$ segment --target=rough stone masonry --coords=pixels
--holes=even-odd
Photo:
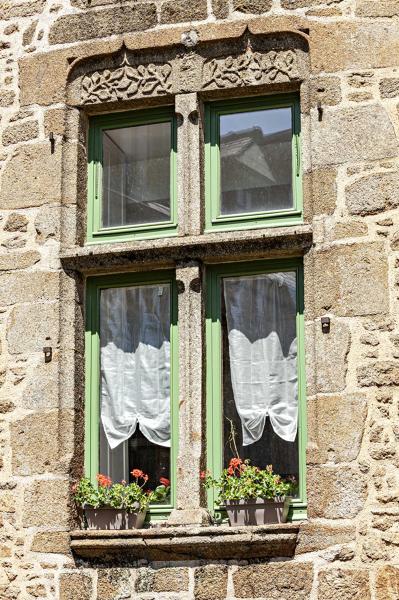
[[[0,599],[97,600],[125,599],[156,600],[399,600],[399,590],[399,0],[100,0],[1,0],[0,7]],[[83,280],[86,273],[147,267],[163,262],[184,270],[188,245],[192,261],[184,277],[198,277],[198,266],[205,256],[223,257],[223,245],[237,256],[304,255],[305,287],[308,437],[307,458],[308,521],[300,522],[294,555],[255,559],[244,539],[240,558],[224,559],[216,548],[198,560],[130,560],[120,553],[85,559],[71,551],[70,531],[77,527],[69,487],[83,469]],[[223,61],[245,36],[249,36],[261,55],[269,38],[285,40],[285,64],[274,78],[275,57],[268,54],[269,70],[261,82],[240,80],[238,94],[245,95],[248,87],[260,85],[259,91],[300,90],[301,104],[305,224],[292,231],[289,226],[263,232],[203,234],[201,227],[202,178],[194,172],[201,155],[201,134],[190,121],[179,140],[184,150],[179,167],[180,235],[172,240],[123,243],[85,249],[83,229],[86,203],[86,128],[88,114],[158,104],[175,95],[181,115],[189,115],[202,95],[217,93],[223,78]],[[152,59],[171,66],[161,72],[160,87],[148,94],[144,87],[131,97],[116,97],[112,88],[97,96],[92,74],[111,68],[127,53],[145,67]],[[189,280],[182,304],[183,329],[193,345],[183,349],[180,370],[188,398],[202,396],[201,351],[194,344],[202,337],[201,322],[190,322],[190,310],[202,311]],[[179,467],[199,466],[201,451],[201,411],[185,407],[182,414],[198,434],[192,449],[183,435]],[[199,79],[198,61],[212,60],[221,73],[210,83]],[[200,507],[199,483],[185,474],[193,512]],[[331,334],[322,335],[319,318],[326,313],[331,319]],[[45,364],[42,350],[49,345],[53,350],[53,360]],[[190,186],[183,175],[190,171]]]

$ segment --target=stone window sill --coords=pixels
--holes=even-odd
[[[293,523],[271,525],[239,527],[220,526],[194,527],[168,527],[137,530],[109,531],[81,530],[71,532],[71,548],[74,554],[82,558],[99,558],[106,561],[115,559],[118,554],[133,560],[144,559],[151,561],[176,561],[210,559],[223,559],[228,560],[254,558],[292,557],[295,551],[300,525]]]
[[[271,256],[290,256],[304,254],[312,245],[312,228],[307,224],[268,228],[243,231],[231,231],[212,233],[206,233],[196,236],[188,236],[164,238],[117,243],[90,244],[82,247],[64,248],[60,258],[64,268],[88,273],[125,266],[131,267],[133,260],[137,263],[170,264],[187,258],[205,260],[220,259],[224,257],[240,259],[244,258],[249,259],[267,253]]]

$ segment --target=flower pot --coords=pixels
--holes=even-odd
[[[103,530],[114,530],[137,529],[142,528],[145,521],[146,511],[140,512],[127,512],[127,510],[107,508],[85,508],[85,515],[88,529]]]
[[[258,498],[254,499],[226,500],[225,505],[231,527],[232,526],[260,525],[278,523],[285,523],[287,519],[290,500],[290,498],[283,498],[277,497],[273,499],[266,499]]]

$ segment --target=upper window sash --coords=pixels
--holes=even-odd
[[[205,162],[206,230],[224,230],[253,228],[297,224],[302,221],[302,196],[300,142],[300,118],[299,101],[297,95],[284,95],[219,102],[210,102],[205,107]],[[279,199],[273,191],[273,183],[282,183],[283,175],[290,186],[290,199],[279,207]],[[286,161],[289,165],[290,172],[281,174],[281,160],[277,153],[283,151],[280,139],[272,140],[273,133],[283,138],[283,144],[288,145],[290,153]],[[241,211],[238,205],[247,203],[247,198],[251,198],[252,205]],[[269,156],[258,145],[270,143]],[[231,206],[226,208],[229,192],[232,199]],[[254,188],[259,185],[258,189],[245,188],[245,180]],[[291,129],[290,140],[284,139],[288,137],[287,122]],[[237,130],[237,125],[241,126],[239,116],[242,116],[242,130]],[[285,198],[280,185],[279,196]],[[267,129],[272,133],[267,140]],[[229,187],[229,181],[233,190],[223,189]],[[271,209],[261,205],[271,204]],[[278,127],[287,128],[280,131]]]
[[[89,138],[87,235],[87,243],[109,242],[161,237],[173,235],[177,232],[177,198],[176,161],[177,143],[176,118],[172,107],[92,117],[90,121]],[[165,190],[162,189],[162,174],[168,159],[169,167],[165,181]],[[133,217],[126,210],[129,206],[134,209],[135,202],[139,210]],[[158,181],[154,181],[154,190],[149,189],[148,182],[150,177],[158,177]],[[168,151],[161,152],[166,143],[166,136],[169,136]],[[107,198],[108,193],[108,208],[112,209],[110,217],[106,210]],[[153,192],[154,197],[144,201],[144,195],[150,196]],[[169,124],[169,132],[160,126]],[[137,197],[134,196],[136,180],[137,186]],[[159,151],[163,156],[154,156]],[[160,125],[159,129],[150,127]],[[167,198],[169,203],[161,202]],[[156,217],[158,211],[160,219]]]

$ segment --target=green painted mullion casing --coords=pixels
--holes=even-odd
[[[102,289],[143,285],[152,285],[169,283],[171,287],[171,378],[170,382],[171,398],[171,453],[170,457],[171,481],[171,505],[150,506],[150,517],[155,519],[167,515],[175,504],[176,496],[176,466],[178,450],[178,346],[178,330],[177,289],[174,271],[166,270],[143,273],[135,273],[88,277],[86,284],[86,321],[85,344],[85,476],[91,479],[93,484],[97,484],[96,478],[99,468],[99,435],[100,401],[100,294]]]
[[[299,224],[303,221],[302,212],[303,208],[300,141],[300,116],[299,97],[294,94],[285,94],[266,97],[256,97],[220,102],[210,102],[205,105],[205,197],[206,201],[205,212],[205,231],[261,228]],[[292,114],[292,184],[294,207],[288,210],[272,211],[224,216],[220,216],[220,194],[221,190],[220,163],[220,116],[228,114],[269,109],[275,108],[291,108]]]
[[[115,113],[108,115],[102,115],[91,118],[89,126],[88,187],[87,222],[87,244],[107,243],[137,239],[145,239],[158,238],[176,235],[178,226],[177,221],[177,129],[176,118],[173,107],[143,110],[124,113]],[[171,122],[170,179],[170,197],[171,219],[167,222],[143,224],[135,226],[129,225],[110,228],[101,228],[102,187],[102,132],[106,130],[150,124],[164,123]]]
[[[298,353],[298,438],[299,472],[300,477],[298,498],[294,499],[291,505],[289,519],[296,520],[306,518],[306,453],[307,433],[306,410],[306,390],[304,340],[303,287],[303,268],[301,259],[289,259],[285,260],[261,260],[248,263],[233,263],[211,266],[207,270],[206,329],[206,337],[207,357],[206,361],[207,403],[207,468],[217,479],[223,468],[222,429],[222,358],[221,329],[221,285],[223,277],[230,276],[250,275],[283,271],[295,271],[297,276],[297,309],[296,318]],[[211,511],[219,510],[216,504],[216,492],[211,488],[208,492],[208,506]]]

